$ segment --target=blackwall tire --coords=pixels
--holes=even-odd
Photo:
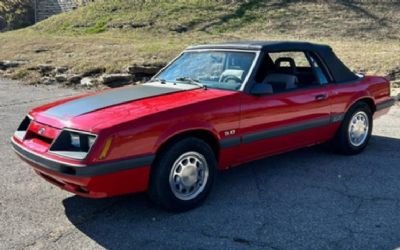
[[[357,154],[361,152],[365,149],[368,144],[372,132],[373,126],[373,115],[371,110],[369,106],[364,102],[358,102],[350,108],[346,114],[336,135],[332,142],[334,149],[338,152],[347,155],[352,155]]]
[[[170,211],[179,212],[185,211],[199,206],[207,197],[215,181],[217,166],[216,158],[214,153],[210,146],[205,142],[196,138],[185,138],[167,146],[163,151],[158,154],[152,167],[149,188],[149,197],[153,202]]]

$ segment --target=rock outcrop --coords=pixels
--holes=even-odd
[[[4,31],[22,28],[34,24],[34,11],[33,0],[0,0],[0,31]]]

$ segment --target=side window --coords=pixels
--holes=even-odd
[[[273,69],[266,76],[264,82],[272,85],[274,92],[281,92],[290,90],[295,89],[308,87],[313,86],[318,86],[319,82],[314,73],[313,68],[310,63],[305,53],[301,51],[287,51],[283,52],[278,52],[268,53],[273,62]]]
[[[322,84],[326,84],[329,82],[323,69],[319,64],[319,60],[310,53],[301,51],[285,51],[281,52],[269,52],[265,57],[256,76],[256,81],[266,83],[271,85],[275,93],[287,91],[300,88],[305,88],[315,86],[319,86]]]

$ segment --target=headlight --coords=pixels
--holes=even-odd
[[[66,129],[62,131],[53,144],[50,149],[50,152],[56,154],[67,157],[75,159],[84,159],[87,155],[94,144],[96,140],[96,135],[85,132],[78,131],[72,130],[66,130]]]
[[[90,149],[94,144],[96,140],[96,137],[95,136],[91,136],[89,137],[88,138],[88,145]]]
[[[71,146],[75,148],[79,148],[81,147],[80,136],[79,134],[71,132],[70,135]]]
[[[19,126],[17,130],[16,132],[15,130],[14,136],[18,138],[19,140],[23,140],[25,136],[29,126],[32,120],[33,119],[29,116],[26,116]]]

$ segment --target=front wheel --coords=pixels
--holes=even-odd
[[[373,124],[372,113],[370,108],[365,102],[360,102],[351,107],[346,114],[344,119],[333,141],[333,145],[335,149],[341,153],[349,155],[357,154],[363,151],[367,145],[371,135]]]
[[[201,140],[196,138],[186,138],[169,145],[169,146],[159,154],[153,166],[150,182],[149,193],[151,200],[169,210],[176,211],[184,211],[198,206],[206,197],[210,191],[215,179],[216,169],[216,161],[214,152],[208,144]]]

